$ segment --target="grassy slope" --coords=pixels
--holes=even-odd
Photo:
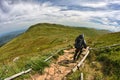
[[[94,48],[94,47],[97,48],[98,46],[98,49],[94,50],[91,51],[88,57],[88,59],[85,63],[85,64],[84,68],[81,68],[80,71],[76,72],[77,73],[71,74],[68,78],[68,80],[72,80],[77,78],[79,76],[78,73],[80,74],[82,71],[84,74],[84,78],[87,80],[120,80],[120,46],[113,47],[109,48],[99,49],[99,47],[109,46],[115,44],[120,44],[120,32],[115,32],[117,33],[111,33],[103,35],[96,37],[97,38],[94,40],[92,45],[90,46]],[[75,76],[76,75],[78,76]]]
[[[106,79],[111,80],[109,79],[114,80],[120,80],[120,46],[116,46],[118,47],[106,48],[108,49],[103,49],[96,51],[97,59],[98,60],[102,62],[104,67],[103,68],[103,72],[105,76],[108,76],[108,78]],[[95,43],[95,47],[104,46],[108,46],[114,44],[120,44],[120,32],[116,32],[118,33],[113,33],[107,34],[98,38],[98,39]]]
[[[62,47],[64,47],[70,44],[73,45],[75,37],[82,33],[86,34],[85,35],[85,37],[88,43],[91,44],[92,39],[99,35],[107,33],[107,31],[96,30],[94,29],[85,28],[71,27],[60,25],[44,23],[45,24],[37,24],[32,26],[24,33],[18,37],[14,39],[5,45],[0,48],[0,65],[4,65],[9,64],[9,65],[13,64],[12,60],[17,57],[21,57],[20,58],[17,62],[17,64],[18,70],[20,67],[20,70],[15,71],[13,72],[18,72],[22,70],[21,67],[25,66],[26,62],[32,59],[34,60],[36,56],[40,58],[44,55],[48,53],[53,51]],[[11,73],[8,73],[9,75],[13,74],[12,70]],[[16,67],[14,68],[17,69]],[[16,66],[16,62],[15,65]],[[6,74],[7,76],[7,72]]]
[[[10,60],[18,56],[32,56],[40,54],[41,51],[48,49],[54,48],[58,46],[58,47],[64,45],[73,44],[73,42],[76,36],[77,36],[82,33],[84,33],[86,37],[86,38],[93,37],[94,37],[100,34],[101,32],[102,31],[93,30],[95,29],[81,28],[69,27],[60,25],[52,24],[36,24],[38,25],[34,25],[24,33],[20,36],[14,39],[8,43],[4,46],[0,48],[0,53],[1,57],[0,58],[0,62],[6,60]]]
[[[115,32],[117,33],[111,33],[100,36],[94,43],[96,43],[94,45],[95,47],[99,46],[103,46],[115,44],[119,44],[120,42],[120,32]]]

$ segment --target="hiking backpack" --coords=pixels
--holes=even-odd
[[[75,48],[82,48],[82,45],[83,39],[82,39],[78,37],[77,39],[76,37],[75,44]]]

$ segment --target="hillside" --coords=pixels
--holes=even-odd
[[[78,71],[76,73],[72,74],[68,77],[70,79],[68,80],[72,80],[78,78],[80,73],[83,72],[85,76],[84,75],[85,80],[120,80],[120,45],[119,46],[109,47],[109,46],[116,44],[120,44],[120,36],[120,32],[115,32],[117,33],[112,33],[106,34],[96,37],[91,45],[91,46],[93,49],[94,50],[90,50],[90,53],[87,60],[86,61],[84,65],[84,68],[82,68]],[[108,47],[106,47],[107,45]]]
[[[27,31],[16,38],[15,38],[0,48],[0,56],[1,54],[0,61],[0,65],[2,65],[0,69],[1,69],[1,74],[3,70],[4,71],[2,66],[4,66],[6,69],[6,65],[7,65],[11,66],[8,68],[12,68],[10,71],[6,72],[6,75],[2,75],[4,78],[9,75],[11,75],[15,73],[19,72],[24,69],[26,69],[26,63],[29,63],[29,61],[33,60],[33,61],[37,59],[42,58],[46,55],[50,55],[50,53],[61,48],[65,47],[69,45],[73,45],[74,44],[74,40],[78,35],[83,33],[85,34],[85,38],[87,41],[88,45],[91,45],[92,42],[96,37],[106,33],[108,33],[108,31],[101,30],[97,30],[88,28],[76,27],[72,27],[61,25],[56,24],[40,23],[41,24],[37,24],[30,27]],[[13,62],[15,58],[19,58],[18,59],[16,63],[13,63]],[[15,70],[12,70],[13,65]]]
[[[34,56],[39,54],[40,52],[41,51],[46,49],[55,48],[57,46],[67,45],[75,43],[73,42],[75,38],[75,37],[82,33],[84,33],[86,37],[86,39],[90,37],[94,37],[101,34],[105,34],[102,31],[93,29],[73,27],[69,27],[61,25],[52,24],[48,24],[46,23],[44,24],[39,24],[31,26],[27,31],[20,36],[14,39],[2,47],[0,49],[1,59],[0,57],[0,62],[4,60],[9,60],[15,58],[17,56],[23,56],[25,55],[30,56]]]
[[[117,47],[111,47],[98,50],[95,51],[95,53],[97,57],[96,57],[98,61],[102,62],[103,70],[102,68],[103,72],[105,78],[107,76],[106,80],[120,80],[120,46],[115,46]],[[106,34],[98,38],[97,41],[96,40],[94,46],[96,47],[100,47],[107,46],[115,44],[120,44],[120,32],[118,32],[114,33]]]

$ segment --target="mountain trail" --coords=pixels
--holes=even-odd
[[[73,49],[69,49],[71,50],[64,50],[64,54],[60,56],[59,57],[55,62],[50,64],[50,66],[44,69],[44,73],[41,75],[35,74],[37,75],[32,76],[32,79],[35,80],[66,80],[65,77],[68,73],[70,73],[72,68],[78,63],[76,62],[75,64],[73,61],[73,54],[74,56],[73,52],[76,50]]]

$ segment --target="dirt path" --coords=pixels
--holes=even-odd
[[[73,56],[72,52],[74,52],[74,49],[70,49],[70,50],[65,51],[67,50],[63,51],[65,52],[64,55],[59,56],[59,58],[55,61],[57,62],[51,63],[50,67],[46,68],[45,67],[44,74],[42,75],[34,75],[34,80],[63,80],[61,79],[66,80],[62,78],[64,77],[64,76],[68,74],[71,70],[77,63],[74,63],[72,62]]]

